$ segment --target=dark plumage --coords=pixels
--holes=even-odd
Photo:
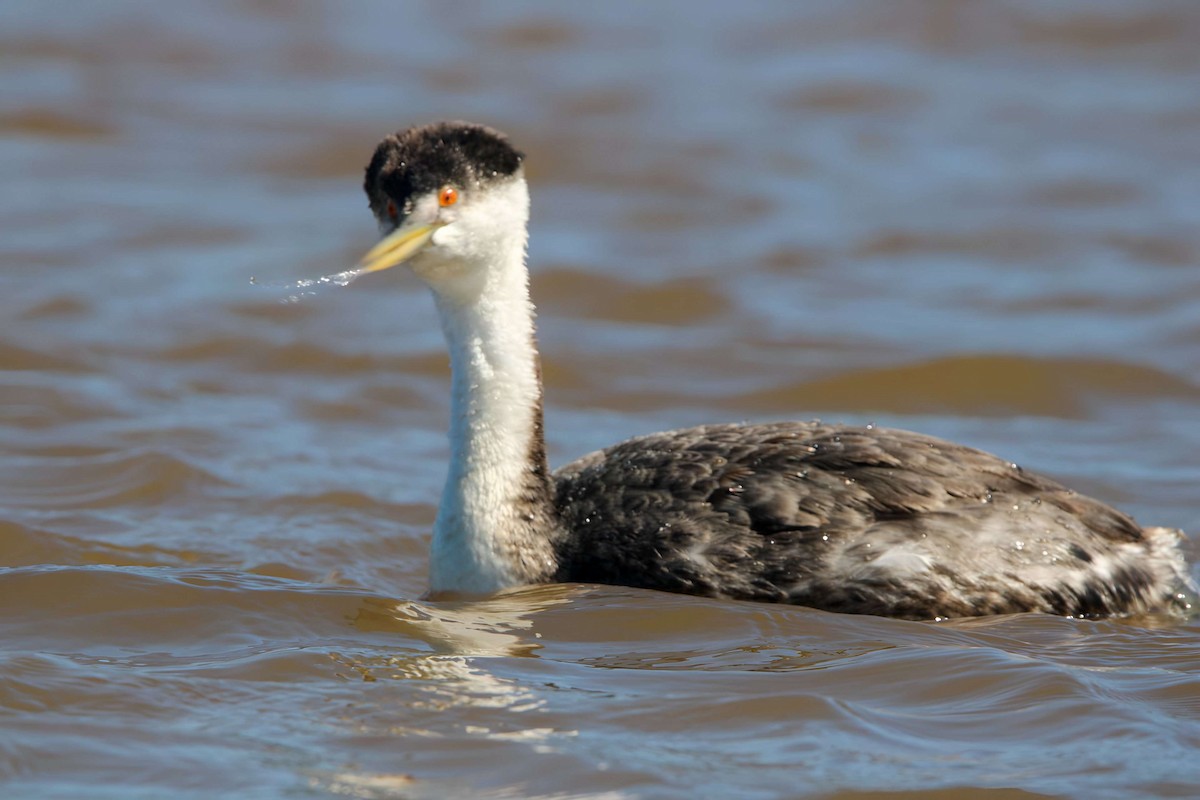
[[[1044,477],[975,449],[906,431],[795,422],[754,425],[715,425],[639,437],[581,459],[556,472],[556,505],[565,534],[560,538],[557,580],[616,584],[734,599],[795,603],[829,610],[920,619],[1034,611],[1085,617],[1170,606],[1179,579],[1174,530],[1140,528],[1129,516]]]
[[[387,197],[399,199],[404,216],[413,197],[436,190],[442,186],[475,187],[493,178],[511,176],[520,168],[524,158],[500,133],[486,126],[454,122],[445,122],[401,131],[387,137],[379,143],[365,171],[364,188],[373,211],[379,217]]]

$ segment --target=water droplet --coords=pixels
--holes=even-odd
[[[288,282],[263,281],[254,276],[250,277],[250,285],[273,289],[289,290],[293,292],[280,300],[281,303],[299,303],[304,297],[316,295],[320,291],[332,286],[345,287],[366,272],[357,268],[324,276],[314,279],[304,279]]]

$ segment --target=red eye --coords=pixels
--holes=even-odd
[[[459,198],[457,189],[451,186],[445,186],[440,191],[438,199],[440,206],[445,207],[451,206],[457,203]]]
[[[389,218],[394,222],[398,220],[398,210],[394,201],[389,200],[386,207],[386,212]]]

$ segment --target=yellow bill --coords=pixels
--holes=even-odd
[[[402,226],[383,239],[364,255],[355,271],[359,275],[387,269],[402,263],[410,258],[428,243],[438,228],[442,227],[444,223],[435,223],[425,225],[411,226]]]

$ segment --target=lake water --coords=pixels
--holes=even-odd
[[[817,417],[916,429],[990,450],[1122,507],[1144,522],[1200,532],[1200,9],[1194,0],[558,3],[76,2],[9,2],[0,12],[0,415],[0,795],[15,798],[1112,798],[1200,796],[1200,619],[1086,621],[1031,615],[924,624],[590,586],[540,586],[473,603],[424,601],[428,538],[446,462],[447,359],[429,297],[400,269],[286,304],[278,284],[347,269],[377,236],[360,187],[363,166],[382,135],[414,123],[462,117],[504,129],[527,154],[534,204],[530,251],[547,383],[547,428],[554,464],[635,434],[708,421]]]

